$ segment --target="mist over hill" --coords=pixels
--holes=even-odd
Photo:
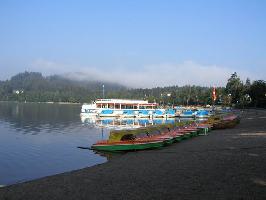
[[[152,89],[144,88],[133,89],[116,83],[106,82],[94,80],[75,79],[73,76],[60,75],[44,76],[38,72],[24,72],[16,75],[5,81],[0,81],[0,100],[3,101],[51,102],[69,102],[78,103],[89,102],[98,98],[103,98],[103,84],[104,86],[104,98],[118,98],[141,99],[146,99],[152,102],[157,102],[162,104],[173,103],[186,104],[191,103],[193,104],[211,102],[211,88],[207,87],[193,86],[188,86],[190,85],[180,87],[176,86],[162,87],[150,88]]]
[[[83,80],[76,79],[71,76],[60,75],[44,76],[38,72],[24,72],[16,75],[5,81],[0,81],[0,101],[41,102],[66,102],[77,103],[90,102],[99,98],[115,98],[138,99],[145,99],[151,102],[156,102],[162,105],[195,105],[199,104],[204,105],[213,103],[212,96],[213,88],[192,85],[178,86],[177,85],[165,87],[147,88],[129,88],[120,84],[104,81],[91,80],[81,79]],[[228,105],[235,104],[239,106],[253,106],[266,107],[266,82],[263,80],[258,80],[251,82],[248,78],[244,84],[235,71],[228,80],[226,87],[217,87],[215,104],[219,104]],[[104,95],[103,92],[103,84],[104,86]]]
[[[9,80],[4,81],[0,81],[0,100],[5,101],[11,100],[16,101],[21,101],[44,102],[50,101],[57,102],[85,102],[97,98],[102,97],[102,89],[103,85],[106,92],[118,91],[127,89],[126,87],[119,84],[114,83],[97,81],[93,80],[84,80],[80,81],[71,79],[60,75],[55,75],[44,77],[41,73],[37,72],[23,72],[25,73],[20,73],[14,76]]]

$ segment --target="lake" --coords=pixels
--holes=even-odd
[[[78,146],[89,147],[98,140],[108,139],[110,130],[115,127],[130,128],[151,124],[166,123],[173,123],[176,119],[168,120],[157,120],[140,119],[142,120],[130,119],[117,120],[80,117],[80,111],[81,105],[59,104],[31,103],[22,103],[0,102],[0,185],[7,185],[22,182],[60,173],[83,168],[106,162],[107,158],[87,149],[83,149],[77,148]]]

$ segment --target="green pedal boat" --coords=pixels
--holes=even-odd
[[[95,150],[102,151],[132,151],[137,150],[154,149],[162,147],[165,145],[165,139],[146,139],[144,140],[140,140],[124,141],[112,142],[105,140],[107,141],[100,141],[92,145],[91,148]]]

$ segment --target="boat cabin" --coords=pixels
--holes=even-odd
[[[148,103],[148,101],[142,100],[135,100],[117,99],[97,99],[95,103],[97,109],[105,108],[114,109],[120,109],[118,110],[125,109],[131,109],[135,110],[144,109],[153,109],[157,108],[158,104],[156,103]]]

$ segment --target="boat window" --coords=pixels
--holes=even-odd
[[[126,109],[133,109],[133,105],[126,105]]]

